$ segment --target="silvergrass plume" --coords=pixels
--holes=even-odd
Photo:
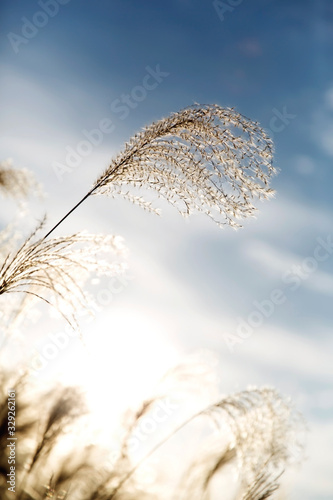
[[[239,220],[252,216],[256,209],[253,202],[255,198],[266,199],[273,195],[273,190],[269,188],[269,180],[276,171],[272,164],[273,158],[273,143],[259,125],[238,113],[232,108],[223,108],[217,105],[193,105],[150,125],[130,139],[125,148],[97,180],[90,191],[44,236],[47,237],[82,203],[91,195],[96,194],[121,195],[146,209],[156,211],[150,202],[123,189],[125,185],[152,190],[176,207],[181,214],[185,216],[195,213],[204,213],[214,220],[219,226],[228,225],[240,228]]]
[[[41,299],[56,308],[59,312],[73,327],[77,327],[76,316],[76,311],[89,305],[90,297],[82,291],[81,285],[91,271],[99,275],[115,275],[123,270],[123,263],[104,261],[97,258],[103,253],[111,253],[120,257],[125,253],[121,238],[115,236],[95,235],[85,232],[81,232],[67,236],[49,239],[36,239],[36,235],[44,225],[45,220],[43,220],[18,250],[7,255],[0,269],[0,296],[5,293],[22,292]]]
[[[181,214],[185,216],[195,213],[205,213],[220,226],[225,225],[240,227],[238,220],[253,216],[255,211],[254,198],[267,199],[274,193],[269,187],[270,178],[276,171],[272,164],[273,156],[273,144],[263,129],[231,108],[224,109],[217,105],[194,105],[180,111],[145,128],[142,132],[135,135],[125,146],[125,150],[116,157],[108,168],[97,180],[90,191],[41,239],[33,243],[33,239],[38,229],[25,242],[14,257],[8,254],[0,271],[0,295],[6,292],[23,291],[49,302],[47,298],[40,295],[40,289],[52,292],[55,301],[51,302],[71,324],[75,326],[75,309],[84,303],[84,295],[72,275],[71,266],[86,268],[82,261],[76,261],[68,249],[73,243],[93,241],[94,237],[77,234],[63,238],[54,239],[49,243],[44,242],[58,226],[82,203],[92,194],[108,194],[112,196],[119,194],[146,209],[157,211],[150,202],[123,189],[125,185],[152,190],[176,207]],[[0,185],[16,185],[19,193],[29,183],[22,173],[17,178],[7,163],[0,166]],[[72,310],[68,313],[64,309],[64,303]]]
[[[16,435],[20,444],[17,448],[16,469],[16,500],[40,500],[48,498],[74,500],[138,500],[163,498],[173,500],[208,500],[212,498],[211,487],[214,477],[224,473],[230,478],[230,469],[225,469],[226,464],[232,466],[237,473],[238,489],[235,500],[262,500],[271,496],[279,485],[281,476],[286,465],[301,456],[302,435],[304,424],[299,414],[293,410],[290,404],[272,388],[251,389],[228,396],[190,417],[152,448],[140,461],[133,465],[133,458],[126,452],[127,446],[120,441],[110,453],[118,450],[118,459],[108,462],[103,450],[97,445],[90,445],[74,438],[81,436],[82,429],[86,429],[85,419],[87,415],[82,394],[77,389],[58,387],[41,394],[28,386],[32,383],[24,376],[16,381],[6,373],[0,371],[0,499],[5,500],[12,498],[7,486],[8,463],[7,388],[14,389],[16,394]],[[156,450],[193,420],[206,415],[215,422],[217,431],[203,439],[177,485],[171,488],[164,484],[159,473],[160,483],[153,486],[154,491],[150,492],[151,484],[143,483],[140,468]],[[154,408],[152,397],[133,415],[137,423]],[[129,428],[119,429],[119,434],[126,441],[134,430],[131,422]],[[167,461],[153,467],[160,469],[167,467]],[[223,497],[229,491],[220,491],[218,498]]]
[[[10,196],[18,199],[25,198],[30,194],[41,195],[41,188],[31,172],[25,169],[14,169],[12,166],[12,161],[9,159],[0,163],[0,193],[6,196]]]

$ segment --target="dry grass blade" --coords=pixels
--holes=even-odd
[[[150,203],[123,190],[124,185],[147,188],[153,190],[177,208],[182,215],[188,215],[192,213],[205,213],[220,225],[228,224],[235,227],[239,226],[238,220],[252,216],[255,210],[254,198],[264,199],[269,197],[274,193],[269,187],[270,178],[276,171],[272,164],[273,158],[273,144],[262,128],[256,123],[246,118],[231,108],[224,109],[217,105],[195,105],[180,111],[145,128],[143,132],[136,135],[126,144],[124,151],[113,160],[110,166],[96,182],[90,194],[121,194],[132,199],[144,208],[152,208]]]
[[[94,235],[84,232],[48,240],[42,239],[36,239],[36,235],[43,225],[43,221],[17,251],[7,255],[0,269],[0,295],[7,293],[22,292],[39,298],[55,307],[66,319],[72,326],[76,325],[75,312],[88,305],[90,298],[80,289],[84,281],[92,271],[98,275],[113,275],[123,270],[123,264],[116,261],[110,262],[97,257],[104,253],[112,253],[118,258],[125,254],[121,238],[114,236]]]

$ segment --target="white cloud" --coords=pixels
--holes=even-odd
[[[304,155],[297,155],[294,159],[294,167],[297,172],[302,175],[307,176],[308,176],[314,173],[316,169],[315,162],[310,156]]]
[[[319,270],[321,263],[317,261],[317,269],[309,268],[306,261],[309,257],[313,263],[315,260],[313,254],[306,255],[300,255],[284,250],[278,250],[275,246],[271,245],[264,241],[258,240],[250,240],[247,246],[243,253],[251,260],[260,264],[261,272],[265,272],[280,279],[280,284],[285,286],[284,277],[286,274],[300,276],[301,281],[303,286],[313,291],[329,295],[333,295],[333,274]],[[313,241],[313,248],[317,247],[319,242]]]
[[[330,156],[333,156],[333,117],[332,113],[333,105],[332,106],[333,100],[333,87],[329,87],[326,91],[322,97],[321,102],[316,108],[313,114],[312,124],[311,131],[311,135],[324,152]]]
[[[321,131],[321,143],[325,151],[331,156],[333,156],[333,123],[328,123],[325,128],[325,129]]]
[[[299,494],[298,498],[308,498],[309,493],[314,496],[310,498],[331,498],[332,492],[332,483],[331,478],[332,474],[333,452],[333,424],[320,421],[310,423],[306,449],[306,459],[297,472],[297,481],[298,485],[295,489],[295,493]]]
[[[280,328],[274,328],[268,324],[264,324],[259,330],[254,332],[237,350],[243,359],[250,357],[256,365],[264,367],[269,371],[271,369],[278,370],[282,373],[289,373],[297,376],[298,380],[313,378],[318,380],[326,381],[333,378],[332,367],[332,358],[331,354],[332,344],[330,338],[326,339],[320,336],[320,343],[315,336],[312,338],[300,336],[291,330],[287,332]]]
[[[325,103],[328,108],[329,109],[333,110],[333,86],[326,91],[325,96]]]

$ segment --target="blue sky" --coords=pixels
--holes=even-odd
[[[84,229],[122,234],[131,252],[130,263],[134,278],[97,317],[94,329],[99,332],[100,347],[111,323],[119,333],[110,349],[124,353],[133,342],[134,322],[139,328],[143,341],[135,340],[136,356],[130,358],[132,365],[150,357],[156,360],[147,370],[146,381],[178,357],[198,349],[213,351],[218,358],[222,393],[245,388],[247,384],[271,384],[292,397],[309,422],[308,460],[294,480],[294,498],[325,500],[332,497],[333,485],[329,466],[333,462],[332,313],[333,278],[332,255],[301,279],[294,291],[287,280],[295,265],[305,266],[319,242],[332,236],[333,80],[333,6],[331,1],[242,0],[222,14],[212,3],[201,0],[175,0],[167,2],[103,1],[69,0],[29,38],[17,39],[8,33],[21,36],[27,21],[46,19],[35,14],[43,9],[37,1],[1,1],[0,158],[12,157],[15,166],[33,169],[48,195],[44,205],[33,204],[33,219],[47,211],[51,226],[81,197],[129,137],[145,125],[195,102],[234,106],[239,112],[262,124],[274,140],[279,174],[272,183],[277,192],[275,200],[261,204],[257,219],[246,222],[242,231],[220,230],[201,215],[185,221],[163,202],[163,218],[158,218],[120,200],[92,198],[61,228],[64,232]],[[231,351],[225,342],[225,333],[235,334],[239,324],[255,310],[254,302],[266,301],[277,287],[287,298],[249,337]],[[58,179],[54,162],[65,164],[68,148],[75,148],[84,138],[83,130],[94,130],[104,118],[112,121],[115,129],[75,167]],[[146,75],[159,67],[161,80],[141,98],[134,99],[124,119],[114,105],[127,94],[137,96]],[[50,365],[61,371],[79,345],[74,344]],[[35,335],[31,349],[41,349],[43,332],[53,327],[47,318],[39,321],[40,336]],[[1,224],[11,217],[5,203],[0,213]],[[120,369],[129,372],[125,359]]]

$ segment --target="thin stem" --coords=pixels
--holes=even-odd
[[[54,226],[53,227],[43,238],[44,241],[61,223],[75,210],[99,187],[99,185],[96,185],[93,189],[88,192],[75,206]]]
[[[52,228],[43,238],[44,241],[62,222],[75,210],[97,189],[104,183],[105,179],[105,178],[110,176],[110,173],[109,173],[101,179],[99,183],[92,188],[72,209],[54,226]],[[123,161],[119,164],[121,165],[124,161]],[[113,173],[115,169],[114,169],[112,173]]]
[[[117,493],[121,487],[135,472],[148,458],[152,455],[165,443],[183,428],[196,418],[203,414],[210,408],[215,405],[210,405],[209,407],[202,410],[191,416],[184,421],[175,428],[171,433],[166,436],[153,447],[137,464],[133,466],[131,470],[123,477],[115,488],[112,492],[112,498],[114,497],[115,493]]]

